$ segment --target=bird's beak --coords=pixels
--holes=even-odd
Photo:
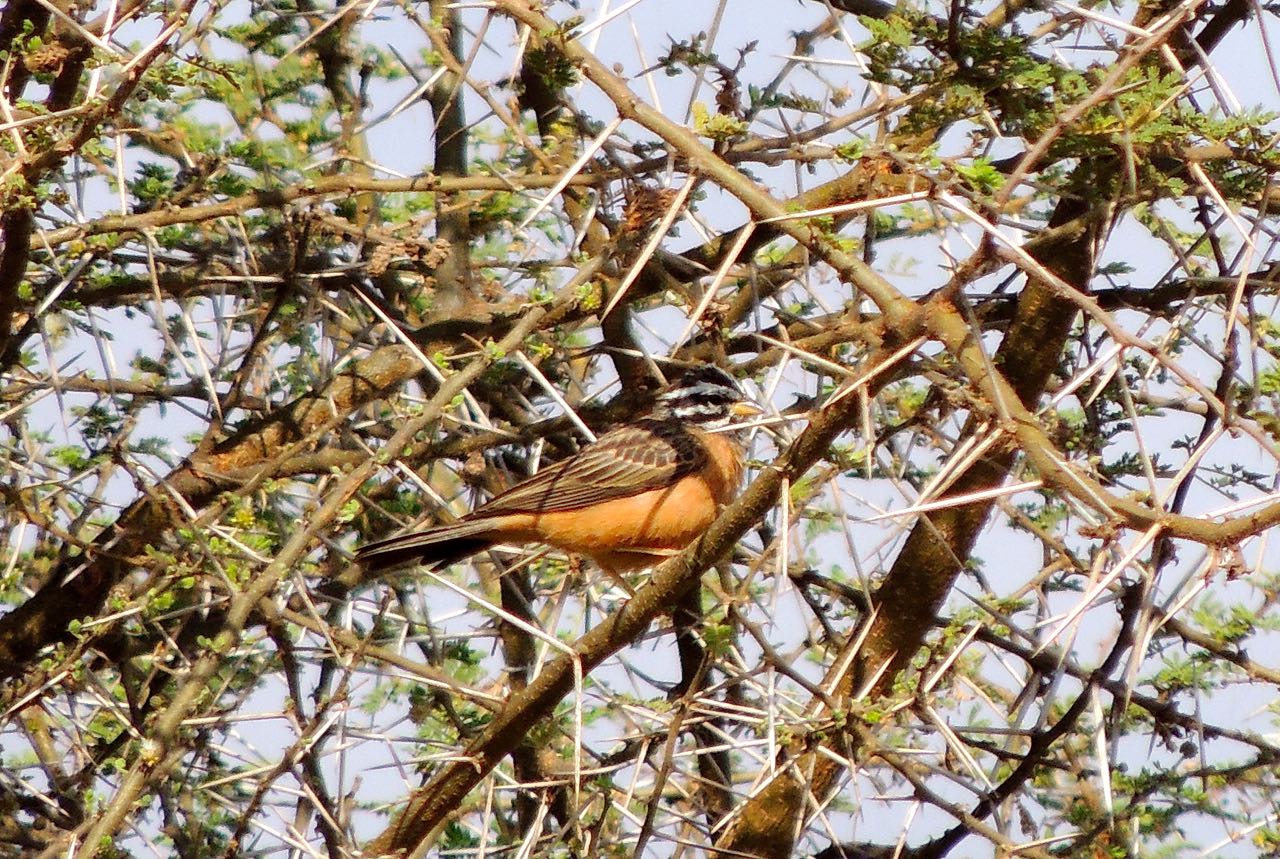
[[[764,409],[748,401],[743,401],[733,404],[730,408],[730,414],[736,418],[747,418],[757,416],[764,413]]]

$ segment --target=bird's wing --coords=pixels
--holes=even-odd
[[[475,510],[466,519],[477,519],[515,513],[568,511],[669,486],[682,477],[704,466],[707,454],[702,442],[689,431],[665,422],[645,421],[616,428],[568,459],[545,468],[531,478],[514,486]]]

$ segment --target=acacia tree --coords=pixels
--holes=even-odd
[[[0,833],[7,855],[411,854],[845,856],[1251,854],[1276,848],[1275,593],[1277,370],[1274,107],[1280,89],[1264,36],[1274,13],[1244,0],[1189,0],[1090,10],[1069,4],[745,3],[592,7],[496,0],[478,4],[148,3],[65,5],[13,0],[0,13],[3,150],[0,287],[4,614],[0,616]],[[350,561],[354,546],[417,523],[444,520],[644,409],[666,370],[709,361],[735,369],[771,414],[749,431],[753,466],[744,493],[694,546],[622,588],[576,558],[530,549],[496,550],[449,569],[369,581]]]

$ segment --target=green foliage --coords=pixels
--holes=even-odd
[[[685,70],[698,69],[718,62],[718,55],[706,49],[707,37],[706,33],[702,32],[685,41],[672,40],[669,50],[659,58],[658,63],[668,76],[677,76]]]
[[[537,76],[542,84],[552,91],[560,91],[574,86],[578,80],[578,72],[576,68],[558,48],[548,45],[528,49],[525,54],[525,67],[529,73]]]
[[[695,102],[692,107],[692,112],[695,130],[700,134],[714,140],[725,141],[738,137],[745,133],[747,127],[744,121],[723,113],[712,114],[703,102]]]
[[[988,158],[977,158],[969,165],[959,164],[953,165],[953,169],[966,185],[979,194],[992,194],[1004,184],[1004,177]]]
[[[127,183],[129,192],[138,200],[139,204],[136,208],[145,211],[153,207],[155,203],[166,198],[172,191],[174,171],[162,165],[142,162],[139,167],[137,176]]]

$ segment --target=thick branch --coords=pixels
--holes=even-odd
[[[199,510],[229,486],[225,474],[288,459],[291,446],[344,420],[351,411],[390,392],[421,369],[412,351],[399,345],[381,349],[334,379],[326,390],[299,399],[274,414],[250,423],[199,460],[186,462],[167,476],[162,487],[128,507],[114,524],[99,535],[86,555],[74,557],[57,566],[45,585],[32,597],[0,619],[0,678],[17,676],[26,670],[44,647],[66,639],[71,620],[97,613],[111,588],[134,568],[133,558],[162,539],[177,524],[186,520],[174,503],[170,494],[180,497],[188,507]],[[270,467],[257,477],[270,476]]]
[[[809,425],[773,465],[763,470],[738,500],[724,511],[703,537],[678,556],[656,567],[647,583],[619,610],[572,644],[573,656],[562,656],[551,662],[523,689],[513,693],[503,711],[490,722],[483,734],[470,744],[458,762],[445,764],[411,799],[394,823],[367,847],[371,854],[396,853],[408,855],[445,819],[496,764],[517,747],[526,733],[572,691],[575,661],[584,676],[643,632],[656,617],[668,611],[696,581],[698,576],[731,550],[734,544],[775,504],[782,487],[797,480],[826,453],[831,443],[858,419],[857,397],[846,397],[815,415]]]

